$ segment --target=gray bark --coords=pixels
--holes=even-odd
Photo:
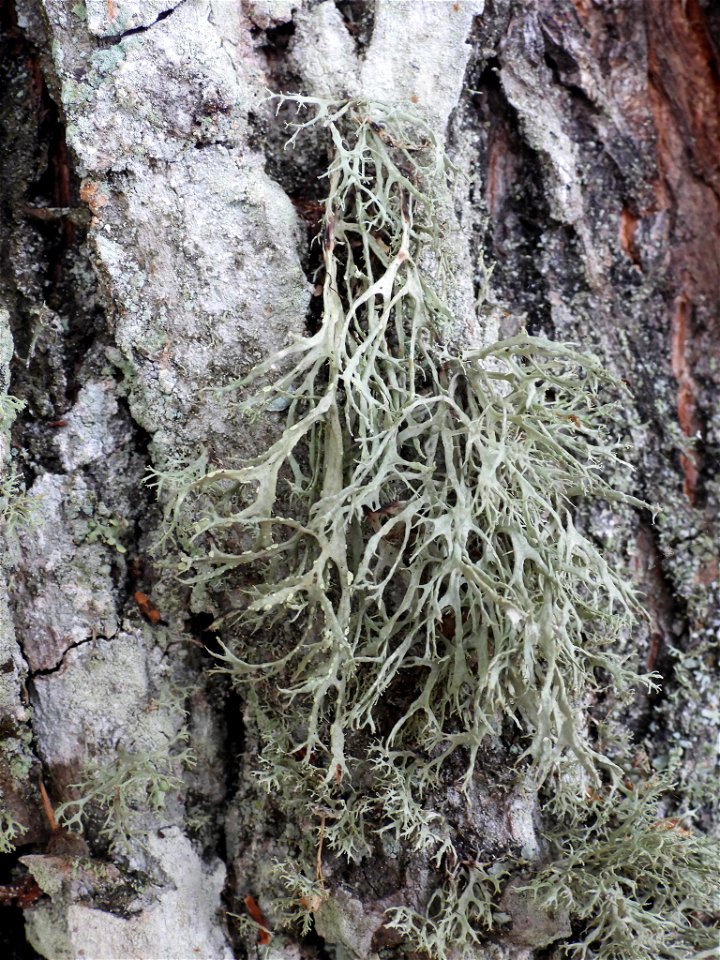
[[[253,937],[231,917],[252,894],[272,922],[270,861],[293,854],[292,836],[251,776],[257,743],[241,697],[211,671],[213,603],[199,589],[191,593],[150,553],[162,512],[144,475],[209,451],[217,462],[235,462],[265,447],[277,424],[248,424],[210,390],[245,372],[304,330],[314,307],[309,241],[327,148],[313,138],[288,154],[282,120],[265,99],[268,90],[413,103],[441,135],[461,174],[447,199],[447,240],[457,281],[452,306],[470,340],[486,342],[521,328],[581,344],[631,387],[624,415],[632,441],[623,488],[658,508],[658,514],[604,506],[585,511],[584,526],[644,594],[649,622],[638,624],[627,650],[664,677],[661,693],[639,697],[626,716],[642,760],[659,769],[672,763],[703,830],[717,829],[718,499],[720,343],[716,325],[720,261],[719,20],[710,0],[474,0],[470,2],[150,0],[18,0],[5,3],[0,134],[3,189],[0,296],[2,386],[26,402],[0,452],[24,477],[33,519],[6,533],[5,580],[0,597],[0,802],[25,828],[3,882],[19,877],[18,856],[45,895],[24,908],[25,930],[8,922],[7,943],[19,957],[225,957],[254,955]],[[180,751],[185,728],[197,760],[161,813],[138,813],[129,854],[113,855],[91,819],[89,860],[52,842],[38,790],[42,780],[55,806],[68,799],[88,760],[112,765],[120,752]],[[381,948],[386,907],[411,902],[427,882],[427,864],[388,860],[345,871],[335,866],[332,907],[318,913],[312,937],[278,936],[269,954],[279,958],[370,957]],[[479,763],[470,810],[450,791],[447,810],[487,851],[540,849],[542,822],[536,795],[489,757]],[[517,906],[515,923],[477,949],[477,958],[546,958],[545,945],[568,934],[565,923],[539,931]],[[493,265],[491,303],[479,317],[473,305],[487,265]],[[162,622],[148,623],[136,592],[148,596]],[[388,957],[405,954],[387,938]]]

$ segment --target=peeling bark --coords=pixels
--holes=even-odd
[[[711,0],[492,0],[472,2],[145,0],[3,0],[0,111],[1,222],[0,387],[26,402],[0,451],[24,479],[35,519],[6,533],[0,608],[0,801],[26,829],[14,853],[0,858],[4,884],[28,870],[46,896],[25,907],[26,936],[16,906],[0,940],[17,957],[252,957],[255,933],[234,920],[251,896],[273,927],[271,860],[293,854],[293,831],[251,777],[257,747],[255,727],[236,691],[210,671],[221,638],[210,626],[221,609],[208,592],[183,586],[155,552],[162,510],[144,476],[208,452],[215,462],[234,465],[276,437],[280,422],[247,423],[214,392],[317,322],[314,246],[328,149],[311,135],[293,154],[285,153],[283,120],[265,100],[267,89],[413,103],[442,134],[462,176],[441,201],[461,339],[485,343],[519,328],[581,343],[631,388],[624,415],[636,474],[619,482],[660,512],[588,508],[579,521],[646,595],[647,616],[627,645],[640,664],[665,675],[660,694],[640,697],[626,714],[642,764],[674,771],[685,807],[697,807],[700,828],[718,831],[717,784],[720,460],[718,294],[720,287],[720,21]],[[88,761],[112,767],[119,751],[167,750],[185,730],[198,761],[160,812],[141,811],[135,824],[144,839],[120,854],[110,849],[97,815],[87,826],[91,857],[52,853],[38,785],[43,781],[55,806],[70,799]],[[388,849],[382,862],[333,868],[334,899],[318,913],[312,934],[276,936],[270,956],[279,958],[410,957],[383,924],[384,911],[428,888],[429,864]],[[480,759],[470,806],[451,789],[445,801],[450,818],[483,844],[467,855],[492,859],[511,848],[541,858],[543,814],[533,787],[487,754]],[[533,919],[511,890],[503,902],[515,922],[491,935],[477,958],[554,958],[569,931],[567,917]],[[492,299],[478,314],[474,302],[492,264]],[[161,617],[152,624],[133,595],[144,592]],[[96,876],[96,884],[69,879],[80,866]]]

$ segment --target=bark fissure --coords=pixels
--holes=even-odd
[[[127,29],[110,37],[105,38],[105,44],[108,46],[113,46],[132,36],[146,33],[156,25],[168,19],[186,0],[179,0],[179,2],[169,9],[163,11],[151,22],[147,24]]]
[[[57,663],[49,667],[30,671],[27,676],[27,681],[30,685],[35,678],[51,676],[61,670],[64,664],[66,656],[69,652],[77,649],[89,643],[93,643],[99,640],[106,641],[110,641],[114,639],[115,635],[106,636],[97,634],[93,634],[85,639],[70,644],[64,651],[62,656]],[[22,642],[20,645],[22,650]]]
[[[339,11],[354,42],[357,56],[363,56],[371,41],[374,25],[375,10],[374,0],[334,0],[335,5]]]

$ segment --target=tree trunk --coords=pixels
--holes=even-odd
[[[83,0],[3,0],[0,109],[2,388],[25,403],[12,424],[11,401],[3,403],[3,454],[9,479],[3,488],[6,583],[0,596],[1,816],[3,941],[10,957],[209,957],[347,958],[423,956],[421,943],[386,925],[388,908],[423,911],[452,868],[385,840],[359,865],[320,849],[321,898],[315,885],[300,904],[313,919],[309,932],[282,926],[282,884],[271,864],[296,859],[307,835],[322,847],[323,812],[295,821],[254,779],[261,739],[252,691],[212,671],[233,630],[211,627],[223,604],[212,591],[179,582],[183,559],[173,538],[163,540],[165,495],[143,481],[207,453],[215,465],[235,465],[265,450],[282,428],[277,414],[249,422],[217,391],[320,323],[323,278],[317,244],[330,147],[315,129],[285,151],[287,106],[277,115],[266,91],[411,105],[430,125],[460,173],[439,203],[454,282],[449,300],[464,344],[486,344],[521,331],[579,345],[626,385],[621,418],[630,444],[614,484],[650,506],[603,502],[578,506],[577,523],[623,579],[634,579],[646,613],[622,643],[638,671],[662,673],[662,687],[618,708],[632,739],[630,768],[648,778],[666,771],[677,785],[657,817],[695,812],[694,831],[717,830],[718,631],[719,373],[717,294],[720,283],[720,18],[712,0],[396,0]],[[516,863],[515,875],[526,880],[551,861],[544,787],[517,758],[520,735],[506,723],[496,744],[481,747],[467,796],[448,779],[437,809],[469,864]],[[542,960],[582,937],[586,918],[529,901],[506,878],[494,892],[492,923],[473,925],[477,938],[447,945],[458,956]],[[49,810],[78,797],[77,782],[90,798],[81,818],[86,844],[69,834]],[[597,746],[601,703],[591,696],[584,705],[587,735]],[[256,636],[259,661],[273,649],[273,631]],[[128,810],[121,808],[129,776],[136,778]],[[474,306],[493,269],[481,308]]]

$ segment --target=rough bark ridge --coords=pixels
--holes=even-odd
[[[637,701],[628,714],[640,767],[671,769],[703,829],[717,828],[718,499],[720,343],[716,324],[720,266],[719,22],[710,0],[563,0],[463,2],[230,2],[226,0],[4,0],[0,148],[3,182],[0,297],[2,386],[27,403],[12,428],[12,460],[26,487],[31,521],[6,530],[5,585],[0,596],[0,807],[25,828],[13,853],[2,855],[3,882],[20,882],[19,857],[46,896],[25,906],[26,943],[18,910],[1,935],[16,956],[103,957],[253,956],[256,932],[226,914],[245,912],[250,894],[271,919],[269,861],[293,850],[293,837],[249,775],[256,743],[239,698],[222,679],[209,676],[213,605],[198,590],[191,595],[150,554],[161,512],[142,480],[147,470],[194,459],[202,446],[220,463],[253,453],[278,431],[276,423],[245,424],[208,389],[246,371],[315,321],[312,237],[328,154],[319,140],[285,154],[283,125],[264,101],[266,89],[411,102],[447,137],[447,149],[461,170],[450,231],[457,286],[453,308],[476,340],[514,332],[522,316],[531,331],[584,344],[632,389],[626,413],[637,471],[627,490],[661,508],[658,517],[600,508],[583,517],[586,527],[646,593],[649,623],[640,625],[628,648],[665,678],[661,692]],[[196,766],[164,771],[184,778],[183,790],[162,789],[165,809],[131,812],[131,843],[110,854],[97,809],[88,823],[92,858],[78,856],[42,816],[40,781],[57,807],[91,760],[106,768],[125,758],[180,756],[188,735]],[[387,851],[387,861],[336,875],[333,908],[319,912],[310,937],[277,936],[271,954],[287,958],[403,956],[383,925],[383,911],[427,886],[427,866]],[[447,813],[485,843],[468,854],[486,860],[509,848],[538,856],[542,823],[535,797],[490,758],[477,772],[472,809],[451,789]],[[477,958],[546,958],[569,929],[562,919],[524,917],[517,903],[513,921],[476,951]],[[472,304],[490,263],[495,304],[479,321]],[[4,422],[3,457],[10,459],[10,438]]]

